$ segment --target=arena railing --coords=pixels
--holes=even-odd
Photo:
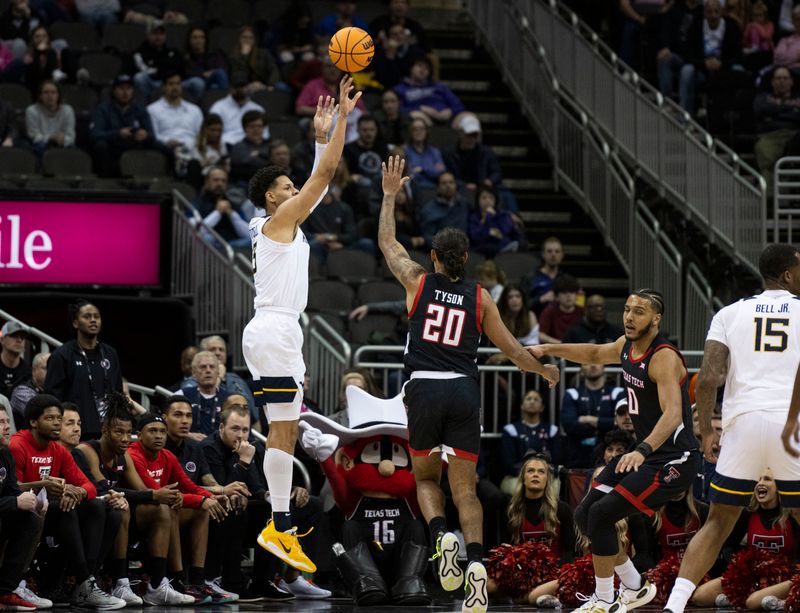
[[[686,276],[684,310],[685,316],[683,334],[684,345],[688,347],[703,347],[710,322],[715,312],[716,304],[710,287],[698,267],[693,263],[689,263],[686,269]]]
[[[536,115],[543,143],[553,152],[554,141],[550,112],[553,106],[546,98],[555,85],[585,114],[586,120],[602,134],[614,152],[683,213],[692,217],[704,230],[743,264],[756,272],[758,255],[766,241],[766,183],[761,175],[738,157],[729,147],[714,139],[673,101],[667,99],[625,64],[570,10],[556,0],[504,0],[490,3],[483,0],[467,0],[467,5],[480,33],[528,115]],[[533,84],[542,80],[535,74],[544,70],[550,78],[545,90],[535,91]]]
[[[314,315],[310,317],[310,323],[305,334],[304,352],[311,379],[311,397],[315,399],[324,414],[330,414],[337,410],[339,403],[339,388],[341,377],[351,364],[352,350],[349,342],[340,335],[322,316]]]
[[[774,189],[773,200],[774,210],[773,241],[794,244],[793,239],[795,227],[800,221],[800,157],[783,157],[776,163],[774,171]]]

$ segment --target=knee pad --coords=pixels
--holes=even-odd
[[[609,495],[592,505],[588,512],[588,529],[587,534],[591,540],[592,552],[597,555],[604,556],[616,555],[619,551],[619,541],[615,524],[621,519],[626,518],[628,510],[618,500]]]

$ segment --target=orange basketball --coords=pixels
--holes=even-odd
[[[374,44],[372,38],[366,31],[356,27],[347,27],[341,29],[334,34],[329,44],[329,55],[332,61],[340,70],[350,73],[358,72],[366,68],[371,62],[374,55]]]

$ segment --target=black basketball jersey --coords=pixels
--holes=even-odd
[[[99,468],[106,480],[108,489],[114,488],[121,479],[124,474],[126,465],[125,457],[124,453],[116,456],[113,466],[109,467],[103,462],[101,453],[99,440],[91,440],[86,443],[94,449],[99,459]]]
[[[685,359],[677,348],[668,342],[665,336],[658,334],[644,354],[635,359],[632,354],[632,341],[626,341],[621,351],[621,363],[627,394],[629,414],[633,423],[638,441],[642,441],[649,436],[662,414],[658,393],[657,384],[650,379],[648,371],[650,363],[655,353],[662,350],[675,351],[685,366]],[[656,450],[648,457],[647,461],[660,461],[666,458],[680,456],[685,452],[697,449],[698,443],[693,433],[691,409],[688,393],[688,372],[681,381],[682,413],[682,422],[671,436]]]
[[[477,378],[478,372],[476,361],[481,334],[481,286],[474,281],[460,280],[454,283],[441,273],[428,273],[422,277],[413,305],[409,312],[408,333],[404,359],[405,368],[408,372],[423,371],[454,372]]]

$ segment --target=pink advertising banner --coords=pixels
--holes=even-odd
[[[48,284],[157,285],[159,281],[160,235],[160,206],[156,204],[101,203],[97,202],[0,201],[0,284]]]

